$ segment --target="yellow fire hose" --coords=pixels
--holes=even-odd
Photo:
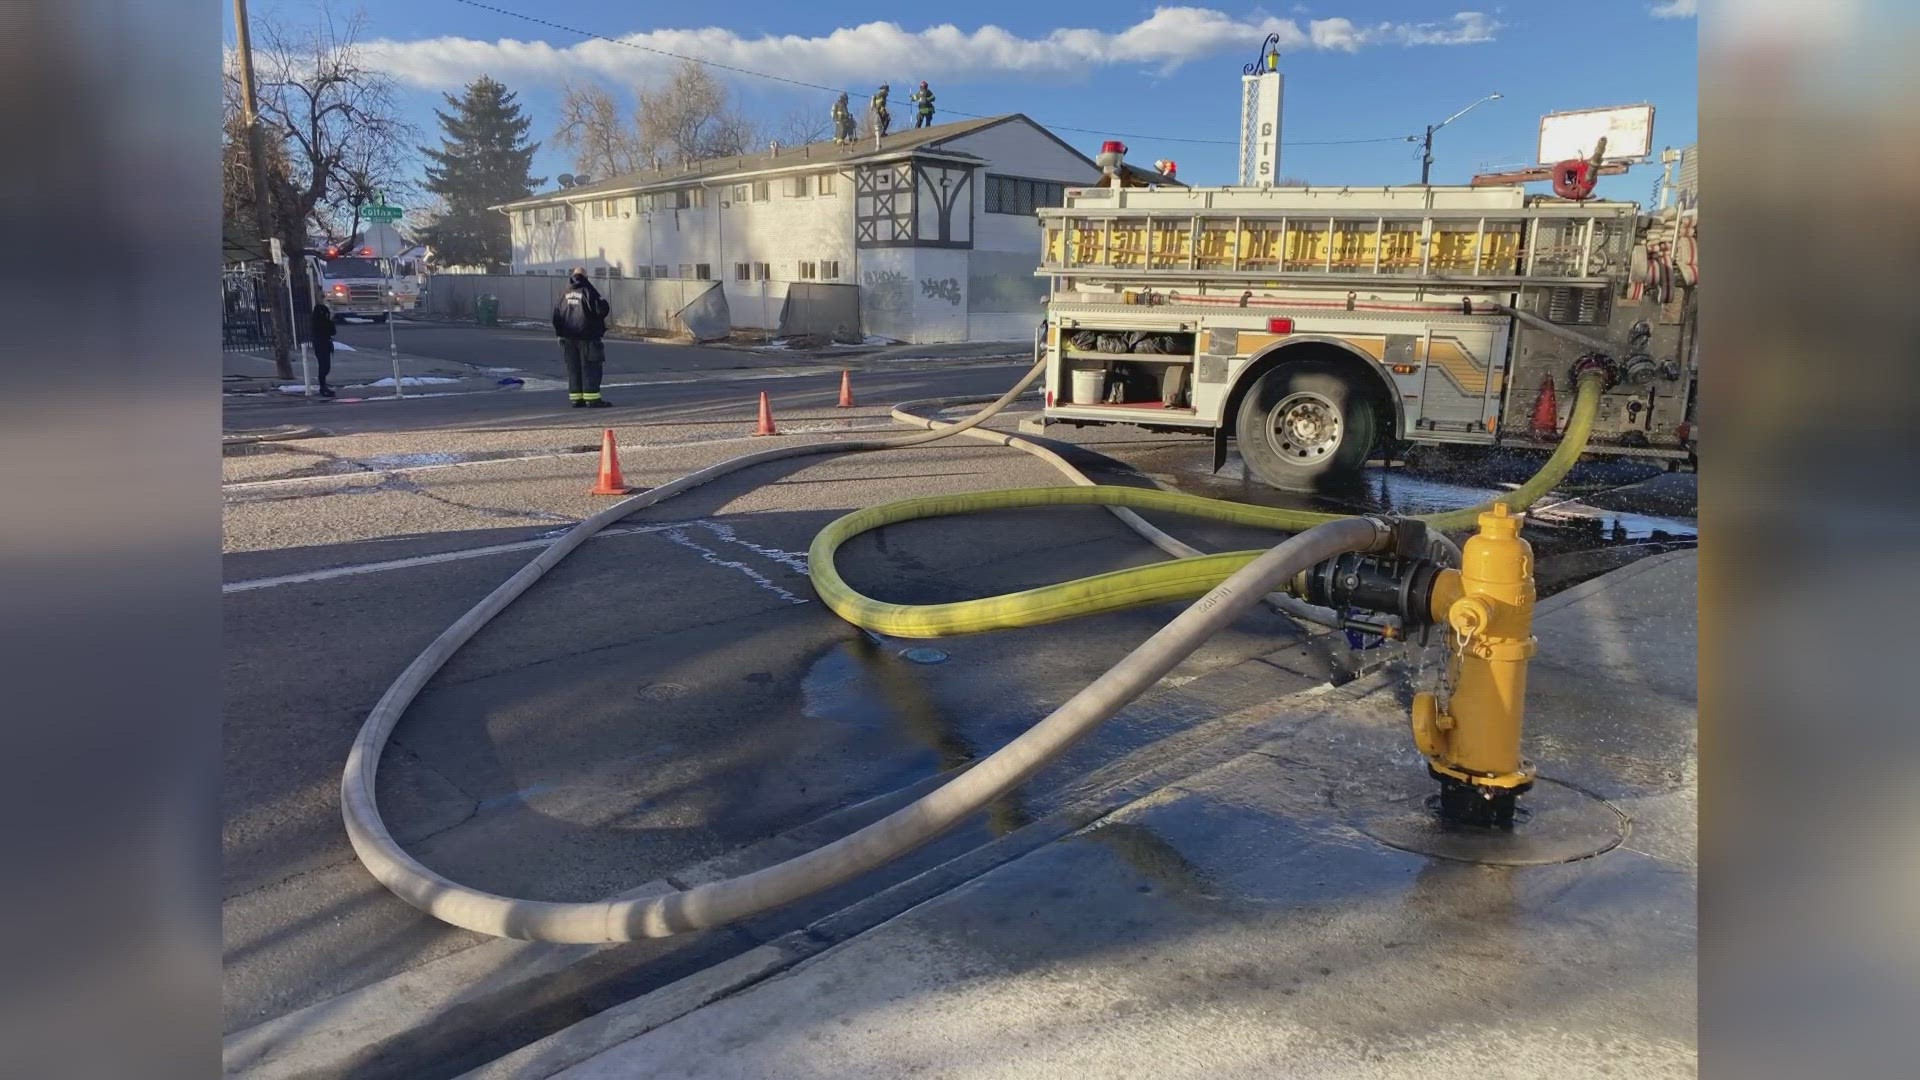
[[[878,633],[922,637],[1035,624],[1183,597],[1202,597],[1103,675],[1020,736],[921,799],[832,843],[770,867],[670,894],[625,900],[558,902],[495,895],[449,879],[418,862],[389,832],[378,809],[375,782],[383,750],[407,706],[460,647],[587,538],[619,519],[701,484],[752,465],[810,455],[906,448],[966,433],[1006,407],[1040,376],[1043,361],[991,405],[965,420],[911,436],[777,447],[721,462],[621,501],[581,521],[449,626],[405,668],[369,713],[350,752],[341,783],[342,816],[351,845],[368,871],[406,902],[448,923],[496,936],[565,943],[629,941],[723,925],[841,883],[905,854],[1000,797],[1160,679],[1212,634],[1306,569],[1344,552],[1381,550],[1392,534],[1384,520],[1261,508],[1142,489],[1103,487],[1042,488],[907,500],[857,512],[831,523],[811,545],[810,571],[819,594],[835,613]],[[848,538],[892,522],[990,509],[1099,503],[1134,519],[1136,529],[1159,533],[1126,508],[1161,510],[1298,532],[1268,551],[1190,557],[983,600],[918,607],[882,604],[854,592],[833,570],[833,554]],[[1563,478],[1585,445],[1603,385],[1598,374],[1582,378],[1564,441],[1539,474],[1498,501],[1518,513]],[[1441,530],[1471,526],[1481,506],[1426,518]],[[1178,544],[1160,533],[1163,548]]]
[[[878,634],[906,638],[932,638],[1044,624],[1150,604],[1201,596],[1264,552],[1252,550],[1179,558],[998,596],[935,605],[905,605],[880,602],[856,592],[838,575],[833,558],[841,545],[866,531],[909,520],[1034,506],[1097,505],[1163,512],[1298,533],[1345,515],[1269,508],[1141,488],[1105,486],[1028,488],[914,498],[860,510],[833,521],[815,536],[807,558],[812,585],[824,603],[843,619]],[[1567,429],[1557,449],[1540,471],[1514,491],[1477,506],[1424,516],[1428,526],[1444,532],[1472,528],[1479,514],[1500,502],[1515,514],[1525,510],[1565,477],[1585,448],[1605,381],[1597,370],[1581,376]]]

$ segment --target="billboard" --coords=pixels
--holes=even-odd
[[[1599,138],[1604,136],[1607,142],[1603,161],[1626,161],[1643,159],[1651,153],[1654,108],[1649,104],[1551,113],[1541,119],[1538,162],[1547,166],[1568,159],[1590,157]]]

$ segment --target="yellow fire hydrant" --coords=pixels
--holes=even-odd
[[[1412,728],[1416,746],[1428,759],[1430,773],[1441,783],[1441,809],[1446,815],[1478,824],[1508,828],[1512,823],[1517,796],[1531,787],[1536,769],[1520,755],[1528,663],[1538,647],[1531,628],[1535,595],[1532,548],[1519,534],[1523,519],[1500,503],[1478,517],[1479,531],[1463,546],[1461,570],[1443,572],[1435,582],[1431,603],[1432,618],[1449,626],[1453,677],[1450,698],[1443,707],[1429,691],[1416,694],[1412,706]]]

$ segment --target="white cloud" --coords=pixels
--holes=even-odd
[[[1685,18],[1697,16],[1697,0],[1666,0],[1664,2],[1656,4],[1649,9],[1651,14],[1657,18]]]
[[[1162,7],[1146,19],[1118,32],[1062,27],[1039,37],[1022,37],[993,25],[966,32],[949,23],[914,32],[884,21],[840,28],[821,36],[766,36],[748,39],[722,28],[660,30],[626,35],[619,41],[790,78],[814,81],[900,79],[903,66],[916,78],[997,75],[1068,75],[1104,65],[1146,65],[1166,71],[1198,59],[1242,51],[1268,34],[1278,34],[1282,52],[1312,49],[1350,51],[1372,46],[1421,46],[1471,44],[1492,40],[1499,24],[1483,12],[1463,12],[1436,23],[1382,23],[1363,27],[1341,18],[1309,21],[1305,30],[1294,20],[1268,17],[1251,23],[1205,7]],[[373,60],[404,82],[431,87],[456,87],[483,73],[505,80],[597,76],[621,79],[652,76],[674,60],[613,42],[596,39],[558,47],[538,40],[503,39],[490,42],[454,37],[406,41],[380,40],[367,44]]]

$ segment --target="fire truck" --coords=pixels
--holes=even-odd
[[[1280,489],[1317,490],[1359,470],[1378,447],[1410,444],[1551,449],[1568,419],[1576,369],[1604,363],[1612,382],[1599,405],[1588,452],[1692,463],[1695,455],[1697,210],[1689,204],[1646,213],[1635,203],[1528,194],[1523,186],[1289,187],[1125,187],[1113,182],[1067,190],[1063,207],[1038,210],[1044,240],[1039,274],[1051,280],[1041,341],[1047,361],[1043,424],[1119,424],[1212,437],[1216,472],[1235,444],[1250,477]]]

